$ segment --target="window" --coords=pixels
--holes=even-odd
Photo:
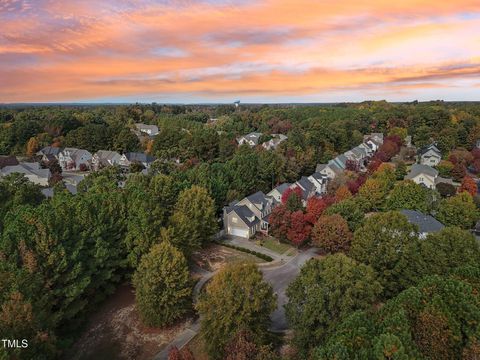
[[[232,221],[233,223],[237,223],[238,222],[238,218],[236,217],[232,217]]]

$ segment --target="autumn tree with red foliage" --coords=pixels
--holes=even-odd
[[[474,196],[476,195],[478,191],[478,187],[476,182],[475,181],[475,180],[468,176],[465,176],[458,191],[459,193],[466,192],[470,193],[473,197]]]
[[[287,232],[287,239],[293,244],[297,246],[297,247],[301,245],[309,238],[311,230],[311,225],[307,222],[305,214],[300,210],[294,212],[290,215],[289,228]]]
[[[333,215],[327,215],[321,216],[313,228],[311,236],[313,244],[322,250],[327,253],[335,253],[341,251],[348,251],[353,236],[349,229],[347,221],[341,216],[337,214]]]
[[[280,240],[287,240],[287,232],[288,232],[291,213],[286,207],[287,206],[283,205],[276,206],[272,211],[269,217],[270,232],[273,236]]]
[[[367,167],[368,173],[371,174],[375,172],[382,163],[383,161],[378,158],[379,157],[374,157],[369,163]]]
[[[360,174],[356,179],[352,180],[347,183],[347,186],[352,195],[354,195],[358,193],[360,187],[364,184],[367,179],[367,176],[363,174]]]
[[[459,162],[455,164],[451,172],[451,175],[454,180],[459,181],[463,179],[465,177],[466,173],[466,169],[465,165],[461,162]]]
[[[306,220],[312,225],[314,225],[327,207],[333,203],[333,199],[331,197],[327,197],[321,198],[313,197],[308,200],[306,208]]]

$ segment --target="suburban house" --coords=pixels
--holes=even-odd
[[[405,176],[405,180],[411,180],[416,183],[424,186],[430,189],[435,189],[437,182],[438,175],[438,171],[430,166],[421,164],[413,164],[411,168],[409,173]]]
[[[279,144],[288,139],[289,138],[285,135],[281,134],[272,134],[272,139],[262,144],[262,147],[268,150],[276,149],[277,148]]]
[[[2,169],[7,166],[14,166],[20,164],[15,156],[0,156],[0,169]]]
[[[279,185],[270,191],[267,195],[268,196],[273,198],[276,203],[281,203],[281,199],[283,194],[291,185],[290,183],[284,183]]]
[[[158,135],[159,131],[158,127],[155,125],[149,125],[141,123],[136,123],[135,126],[137,130],[138,131],[143,134],[145,134],[152,137]]]
[[[407,218],[410,223],[416,225],[419,230],[418,232],[419,238],[424,239],[428,234],[440,231],[445,227],[444,225],[433,217],[414,210],[401,210],[400,212]]]
[[[427,146],[420,149],[419,150],[417,154],[419,163],[424,165],[428,165],[433,167],[438,165],[440,163],[441,159],[441,153],[440,151],[435,144],[431,144]]]
[[[371,155],[376,152],[383,143],[384,139],[383,133],[370,133],[372,134],[364,135],[364,138],[363,143],[367,145],[370,150],[370,154],[368,155]]]
[[[129,152],[122,155],[119,161],[120,166],[128,168],[131,164],[136,163],[143,165],[144,169],[148,169],[155,159],[155,158],[151,156],[144,153],[133,152]]]
[[[297,187],[301,189],[302,193],[302,201],[305,206],[309,198],[310,198],[316,195],[316,188],[314,184],[306,177],[302,176],[300,180],[297,181],[290,187],[293,188]]]
[[[58,159],[59,154],[61,150],[61,149],[57,147],[47,146],[42,149],[35,154],[40,157],[41,157],[41,161],[45,162],[49,162]]]
[[[259,191],[243,199],[224,208],[224,223],[226,234],[247,238],[251,237],[258,231],[264,233],[268,233],[269,224],[268,219],[274,205],[274,199],[260,191]]]
[[[314,173],[308,177],[308,179],[315,187],[317,196],[318,195],[322,195],[326,193],[327,192],[328,178],[328,177],[317,172]]]
[[[93,170],[97,171],[100,169],[110,166],[114,166],[119,164],[122,156],[117,152],[113,151],[103,150],[99,150],[93,155],[92,160],[92,166]]]
[[[350,150],[344,153],[344,155],[347,159],[347,164],[346,162],[347,168],[349,162],[351,163],[353,167],[357,170],[364,170],[366,165],[366,163],[369,157],[369,152],[365,149],[369,147],[361,143],[361,145],[357,146]]]
[[[336,166],[338,168],[342,170],[342,171],[346,169],[347,165],[348,158],[344,155],[346,154],[341,154],[328,162],[328,164],[332,164]]]
[[[253,132],[246,135],[242,136],[238,138],[237,139],[238,144],[241,145],[245,144],[250,146],[251,147],[257,146],[259,144],[259,140],[262,134],[262,133],[257,132]]]
[[[316,172],[321,174],[325,176],[330,179],[334,179],[337,175],[340,175],[343,171],[343,170],[334,164],[329,163],[327,164],[317,164],[316,171]]]
[[[0,176],[6,176],[10,174],[17,173],[23,174],[29,181],[38,185],[43,186],[48,186],[51,173],[49,169],[43,169],[40,167],[40,163],[36,162],[30,163],[24,162],[17,165],[5,166],[0,171]]]
[[[72,148],[65,148],[59,152],[58,157],[59,164],[63,170],[82,170],[82,171],[86,170],[90,167],[90,163],[92,159],[92,154],[86,150],[82,149]]]

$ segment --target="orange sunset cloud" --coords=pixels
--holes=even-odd
[[[221,0],[187,1],[122,0],[118,1],[22,0],[0,0],[0,102],[154,101],[161,102],[227,102],[238,99],[262,102],[301,101],[355,101],[367,99],[408,100],[418,99],[478,100],[480,72],[480,1],[441,2],[430,0],[407,0],[396,2],[381,0],[340,1],[271,0],[249,1]]]

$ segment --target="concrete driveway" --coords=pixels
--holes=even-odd
[[[299,252],[300,253],[282,266],[269,269],[262,269],[264,279],[272,285],[274,291],[277,295],[277,309],[272,313],[271,318],[272,321],[271,330],[275,332],[282,332],[288,329],[284,306],[289,301],[285,293],[288,286],[298,275],[302,266],[310,259],[316,256],[317,249],[312,248]]]

